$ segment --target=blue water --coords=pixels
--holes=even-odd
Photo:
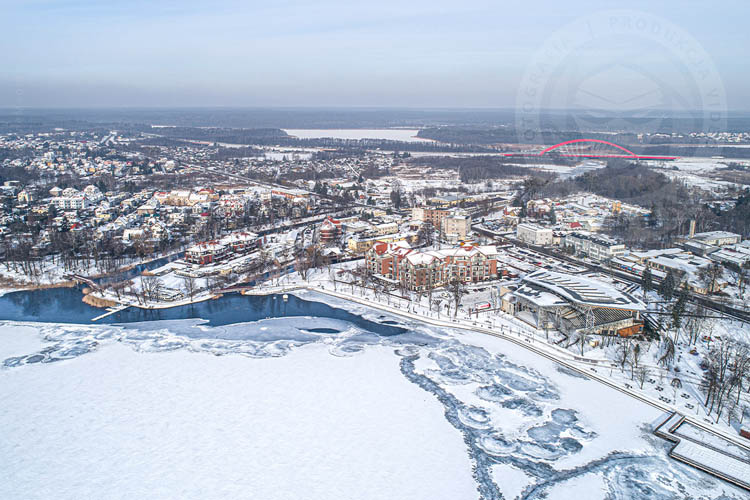
[[[370,321],[343,309],[332,307],[322,302],[302,299],[291,294],[285,302],[281,295],[255,296],[245,296],[238,294],[228,294],[218,299],[166,309],[148,310],[132,307],[102,319],[97,323],[124,323],[197,318],[207,320],[209,325],[216,326],[255,321],[268,318],[299,317],[321,317],[341,320],[383,336],[390,336],[404,333],[406,329],[388,324]],[[104,309],[96,308],[82,302],[83,294],[76,288],[56,288],[49,289],[13,292],[0,297],[0,320],[90,324],[92,319],[104,313]],[[310,327],[315,327],[312,319]]]

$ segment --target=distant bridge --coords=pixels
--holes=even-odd
[[[504,156],[513,157],[542,157],[546,155],[570,158],[619,158],[639,160],[674,160],[679,157],[673,156],[639,155],[624,147],[608,141],[597,139],[573,139],[546,148],[539,152],[519,153],[504,153]]]
[[[72,281],[78,284],[84,284],[90,287],[95,290],[102,289],[99,285],[91,279],[87,277],[77,274],[68,274],[63,277],[67,280]]]

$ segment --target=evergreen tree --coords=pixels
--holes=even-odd
[[[672,309],[672,320],[674,329],[678,331],[681,325],[682,316],[685,310],[686,305],[688,296],[686,286],[679,291],[678,298],[674,305]]]
[[[649,267],[646,267],[643,273],[642,280],[642,288],[643,292],[644,300],[646,300],[647,295],[653,288],[653,280],[651,271]]]
[[[648,222],[649,226],[653,227],[657,226],[658,220],[658,215],[659,217],[658,210],[656,204],[652,202],[648,219]]]
[[[660,284],[659,290],[659,294],[667,301],[671,301],[674,295],[676,284],[674,275],[671,269],[667,273],[667,274]]]

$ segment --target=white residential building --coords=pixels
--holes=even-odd
[[[52,198],[50,202],[53,205],[59,210],[78,210],[88,208],[90,204],[87,198],[81,195],[75,196],[63,196]]]
[[[517,238],[524,242],[535,245],[548,245],[552,244],[553,238],[553,231],[549,228],[545,228],[535,224],[527,223],[522,223],[517,226],[516,230]]]
[[[574,232],[566,235],[565,240],[565,246],[573,247],[575,255],[584,255],[594,260],[601,261],[605,261],[623,255],[626,251],[625,245],[611,238],[601,235],[596,235],[586,232]]]

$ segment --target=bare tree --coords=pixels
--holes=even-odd
[[[144,299],[150,301],[158,300],[163,289],[163,281],[157,276],[148,274],[141,277],[141,289]]]
[[[676,377],[671,381],[671,384],[670,384],[673,388],[673,402],[676,402],[676,395],[678,390],[682,388],[682,383],[680,379]]]
[[[635,343],[632,350],[630,357],[631,365],[631,380],[635,379],[634,378],[634,373],[635,369],[639,367],[639,362],[643,355],[643,352],[639,343]]]
[[[125,282],[121,282],[113,283],[110,288],[113,290],[116,295],[117,299],[120,300],[122,292],[123,293],[125,289],[125,288],[132,284],[132,282],[124,281]]]
[[[643,389],[644,384],[647,379],[649,374],[649,370],[645,367],[641,366],[636,369],[636,378],[638,382],[641,389]]]
[[[188,275],[183,277],[183,289],[185,293],[189,298],[192,303],[194,296],[197,291],[197,282],[196,278],[190,275]]]
[[[629,339],[625,338],[620,344],[617,349],[615,353],[615,359],[620,366],[623,372],[626,364],[630,358],[630,351],[631,351]]]
[[[671,365],[674,360],[676,351],[674,341],[669,337],[665,335],[662,341],[661,351],[661,355],[658,360],[658,362],[666,367],[671,367]]]
[[[734,343],[725,339],[716,342],[705,358],[705,367],[702,382],[702,386],[706,393],[706,400],[704,405],[708,407],[708,413],[710,414],[715,410],[717,415],[716,419],[717,423],[720,418],[724,405],[729,395],[737,384],[737,381],[733,373],[733,359],[736,354]]]
[[[462,297],[467,293],[466,286],[464,282],[457,278],[454,278],[449,282],[448,287],[449,292],[453,300],[454,304],[454,308],[453,315],[455,319],[457,316],[457,312],[461,302]]]
[[[584,354],[584,348],[586,343],[588,339],[588,334],[586,330],[587,329],[583,329],[578,332],[578,335],[577,340],[580,346],[580,351],[582,357]]]
[[[698,272],[698,277],[705,286],[709,294],[715,293],[717,291],[718,281],[723,275],[723,267],[718,262],[714,262],[709,265],[700,269]]]
[[[311,268],[311,262],[307,255],[305,251],[301,251],[297,256],[295,260],[295,268],[303,280],[307,281],[310,268]]]

